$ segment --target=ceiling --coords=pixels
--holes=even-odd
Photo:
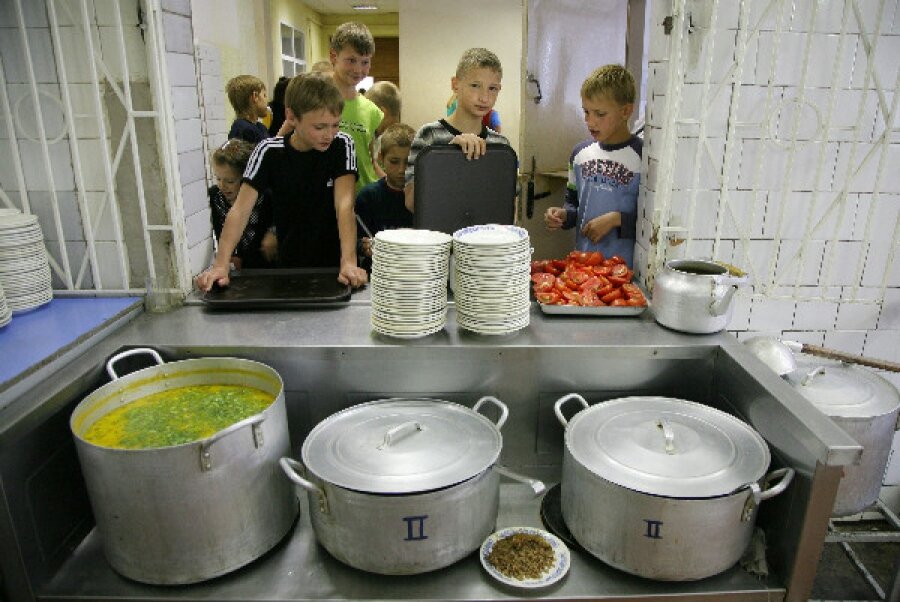
[[[395,13],[399,12],[399,0],[302,0],[306,5],[313,10],[321,14],[366,14]],[[353,6],[362,4],[378,6],[378,10],[372,10],[360,11],[354,10]]]

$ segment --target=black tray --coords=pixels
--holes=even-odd
[[[416,158],[414,194],[415,198],[414,227],[453,234],[457,229],[480,224],[512,224],[514,219],[517,176],[517,156],[512,148],[504,144],[489,143],[485,154],[476,160],[467,160],[458,145],[438,145],[425,147]]]
[[[208,307],[218,309],[295,308],[316,307],[329,307],[346,304],[351,294],[350,286],[337,282],[338,269],[300,268],[298,269],[248,269],[235,272],[230,275],[230,285],[224,288],[216,285],[201,297]]]

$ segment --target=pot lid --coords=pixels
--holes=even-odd
[[[807,358],[798,356],[796,370],[785,377],[799,392],[829,417],[868,418],[884,415],[895,411],[900,403],[900,394],[893,385],[881,377],[865,369],[836,361],[818,358]]]
[[[349,489],[371,493],[394,494],[421,492],[444,488],[466,480],[480,473],[495,463],[501,451],[502,437],[496,424],[484,416],[464,406],[440,400],[418,399],[387,399],[357,405],[332,415],[320,423],[312,430],[302,446],[302,459],[308,470],[327,482]]]
[[[760,435],[748,425],[729,414],[695,402],[665,397],[629,397],[603,402],[581,411],[570,421],[566,430],[566,444],[574,459],[598,476],[626,488],[654,495],[679,498],[703,498],[725,495],[762,478],[771,460],[768,447]]]

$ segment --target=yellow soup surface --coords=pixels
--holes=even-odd
[[[83,439],[94,444],[110,448],[139,449],[172,446],[203,439],[237,422],[262,411],[270,405],[274,399],[272,395],[256,388],[234,385],[200,385],[177,388],[159,392],[126,404],[104,415],[84,433]]]

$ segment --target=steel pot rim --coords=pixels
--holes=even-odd
[[[209,357],[163,362],[158,353],[150,348],[137,348],[114,355],[107,363],[107,370],[113,379],[93,391],[78,403],[69,418],[69,429],[79,444],[107,453],[122,454],[173,453],[196,446],[207,446],[237,431],[264,422],[274,410],[279,399],[283,399],[284,383],[279,373],[267,364],[253,360],[231,357]],[[189,369],[223,362],[238,364],[257,370],[257,376],[271,378],[273,387],[278,386],[270,404],[261,411],[229,425],[203,438],[173,445],[142,448],[124,448],[104,446],[87,440],[82,436],[96,421],[118,408],[143,398],[150,393],[139,396],[115,407],[105,408],[103,412],[89,418],[85,416],[80,424],[76,424],[83,414],[88,414],[90,406],[103,406],[124,388],[139,389],[150,384],[167,370],[176,370],[179,377],[210,372],[202,369]],[[122,358],[144,352],[153,356],[158,363],[120,377],[111,369],[114,363]]]

